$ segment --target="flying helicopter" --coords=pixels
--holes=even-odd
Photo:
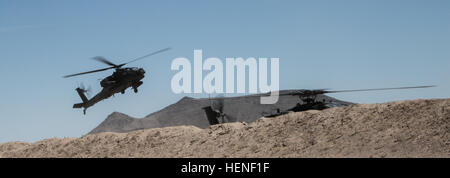
[[[113,74],[101,80],[100,84],[103,89],[100,92],[90,99],[86,97],[85,93],[89,91],[83,87],[84,86],[76,88],[76,90],[82,101],[82,103],[73,104],[73,108],[84,108],[83,113],[86,114],[86,110],[90,107],[103,100],[106,99],[119,92],[123,94],[125,93],[125,90],[131,87],[136,94],[138,91],[138,87],[144,83],[141,81],[144,77],[145,71],[143,68],[133,67],[122,67],[130,63],[146,58],[171,49],[172,48],[165,48],[154,52],[134,59],[128,62],[117,65],[109,61],[105,57],[98,56],[91,58],[107,65],[112,66],[106,68],[85,72],[68,75],[64,76],[64,78],[67,78],[87,74],[99,72],[104,71],[111,69],[115,69]]]
[[[298,96],[300,101],[296,105],[289,109],[283,110],[276,108],[276,112],[268,113],[261,113],[263,117],[274,117],[286,114],[293,112],[298,112],[310,110],[322,110],[334,107],[336,107],[335,103],[330,102],[323,100],[317,99],[319,95],[330,93],[357,92],[371,91],[390,90],[416,89],[421,88],[425,88],[436,87],[434,86],[412,86],[408,87],[386,88],[363,89],[351,90],[329,90],[325,89],[305,90],[298,90],[280,91],[278,96],[287,96],[285,95]],[[260,97],[266,96],[270,96],[270,92],[268,93],[257,94],[251,95],[228,97],[221,97],[208,98],[210,101],[210,106],[202,108],[204,111],[210,125],[212,125],[230,122],[234,122],[238,120],[235,116],[232,116],[233,113],[225,113],[224,110],[225,104],[224,99],[237,98]],[[196,99],[199,100],[205,100],[203,99]]]

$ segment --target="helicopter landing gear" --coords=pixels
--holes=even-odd
[[[120,92],[122,93],[120,94],[125,94],[125,90],[124,90]]]
[[[138,87],[144,83],[141,81],[138,82],[133,85],[134,92],[137,93],[138,91]]]
[[[84,109],[83,112],[84,115],[86,115],[86,109]]]

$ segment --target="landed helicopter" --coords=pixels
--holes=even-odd
[[[210,106],[203,107],[202,109],[203,109],[205,113],[207,118],[210,125],[214,125],[222,123],[234,122],[237,120],[232,116],[227,114],[223,111],[224,109],[224,98],[222,97],[217,97],[213,99],[209,98],[210,104]]]
[[[115,72],[111,75],[103,79],[100,83],[101,87],[103,88],[100,92],[90,99],[86,97],[85,93],[89,91],[83,87],[75,88],[80,97],[82,101],[82,103],[73,104],[73,108],[84,108],[83,113],[86,114],[86,110],[90,107],[101,101],[110,97],[115,94],[120,92],[120,93],[124,94],[127,88],[132,87],[135,93],[139,92],[138,91],[138,87],[144,83],[141,81],[144,77],[145,71],[143,68],[131,67],[121,68],[128,64],[145,58],[168,50],[171,48],[165,48],[138,58],[132,60],[128,62],[117,65],[100,56],[94,57],[93,59],[103,63],[112,67],[110,67],[91,71],[74,74],[63,76],[66,78],[92,73],[104,71],[111,69],[115,69]]]
[[[414,86],[410,87],[386,88],[367,89],[349,90],[337,90],[335,91],[323,89],[311,90],[291,90],[287,92],[280,92],[278,96],[284,96],[289,95],[294,96],[298,96],[300,101],[293,107],[286,110],[282,110],[276,107],[275,112],[269,113],[261,113],[262,117],[275,117],[279,116],[293,112],[298,112],[310,110],[322,110],[327,109],[333,107],[337,107],[332,103],[327,102],[324,100],[318,100],[317,97],[324,94],[331,93],[356,92],[368,91],[393,90],[423,88],[436,87],[434,86]],[[209,123],[212,125],[224,123],[237,121],[237,119],[229,113],[224,113],[224,99],[235,98],[240,98],[269,96],[271,93],[263,93],[263,94],[229,97],[221,97],[209,98],[211,105],[203,108]]]

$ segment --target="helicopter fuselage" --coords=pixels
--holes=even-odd
[[[142,79],[144,78],[145,70],[141,68],[137,68],[133,67],[134,68],[121,68],[117,69],[112,75],[107,77],[100,82],[100,84],[103,88],[101,92],[100,92],[90,99],[85,102],[74,105],[74,108],[79,108],[84,107],[84,113],[86,109],[101,101],[110,97],[117,93],[121,93],[124,94],[126,89],[132,87],[135,93],[139,92],[138,91],[138,87],[143,84]],[[81,98],[85,97],[82,91],[77,87],[77,91]]]

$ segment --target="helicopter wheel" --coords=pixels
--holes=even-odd
[[[137,93],[138,91],[138,89],[136,88],[134,88],[134,92]]]
[[[125,90],[124,90],[120,92],[122,93],[120,94],[125,94]]]

